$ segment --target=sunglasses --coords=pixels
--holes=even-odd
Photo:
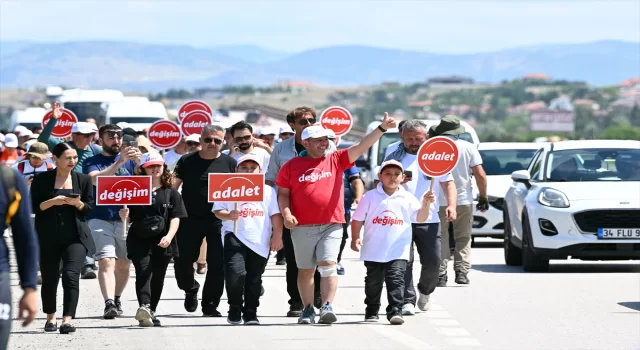
[[[308,125],[312,125],[316,123],[316,119],[314,118],[311,118],[307,119],[300,119],[299,118],[298,123],[303,126]]]
[[[224,142],[223,141],[222,139],[206,137],[206,138],[203,139],[204,143],[209,144],[213,142],[215,142],[216,145],[220,145]]]
[[[187,140],[186,145],[191,147],[195,146],[199,146],[200,143],[195,141],[188,141]]]
[[[237,143],[239,143],[243,141],[249,141],[252,137],[252,135],[245,135],[247,136],[235,137],[234,140]]]
[[[105,132],[109,138],[115,138],[116,136],[122,139],[123,133],[122,131],[110,130]]]

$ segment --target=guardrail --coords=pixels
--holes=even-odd
[[[243,110],[241,111],[252,109],[259,110],[265,113],[269,117],[281,120],[286,121],[286,115],[291,111],[262,104],[237,104],[229,107],[229,109],[234,110]],[[353,127],[348,134],[344,135],[343,140],[356,141],[362,139],[366,134],[366,129],[359,127]]]

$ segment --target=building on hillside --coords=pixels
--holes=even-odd
[[[421,101],[412,101],[408,102],[408,109],[414,112],[425,112],[430,110],[432,105],[432,100],[423,100]]]
[[[310,82],[298,81],[283,81],[276,84],[275,87],[281,88],[292,92],[293,93],[301,93],[306,92],[316,87],[316,85]]]
[[[432,77],[427,79],[427,85],[437,84],[456,85],[461,85],[474,84],[473,78],[453,75],[452,76]]]
[[[596,102],[590,99],[576,99],[573,101],[573,105],[577,107],[581,107],[586,108],[593,110],[598,110],[601,106]]]
[[[533,102],[519,105],[510,107],[508,108],[508,112],[513,115],[520,114],[528,114],[534,111],[538,110],[542,110],[547,108],[547,104],[543,101],[535,101]]]
[[[549,110],[562,111],[573,111],[574,107],[571,101],[569,96],[565,95],[562,95],[550,101],[549,108]]]
[[[522,80],[528,80],[543,81],[547,82],[552,81],[552,77],[549,75],[542,73],[530,73],[532,74],[528,74],[522,77]]]

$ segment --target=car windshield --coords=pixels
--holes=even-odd
[[[381,165],[384,160],[387,147],[391,144],[395,142],[400,141],[400,135],[397,131],[392,133],[390,132],[382,135],[379,141],[378,152],[378,164],[376,165]],[[473,144],[474,142],[472,137],[470,133],[466,132],[459,135],[459,138]]]
[[[640,181],[640,149],[618,149],[608,148],[606,149],[580,149],[556,151],[550,153],[547,161],[546,172],[546,181],[588,182],[586,181]]]
[[[159,117],[110,117],[110,123],[115,124],[122,122],[128,123],[130,124],[134,124],[143,123],[141,124],[153,123],[157,121],[163,119]]]
[[[536,151],[531,149],[502,149],[498,150],[479,150],[483,162],[482,166],[487,176],[488,175],[509,175],[515,171],[526,169]]]

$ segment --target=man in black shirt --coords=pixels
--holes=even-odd
[[[204,316],[221,317],[221,313],[217,310],[224,290],[223,253],[221,234],[222,223],[212,212],[212,203],[208,203],[208,173],[234,173],[236,166],[236,160],[229,156],[220,152],[224,141],[225,130],[219,126],[210,124],[204,127],[200,139],[201,150],[184,156],[176,163],[175,172],[177,179],[173,187],[177,189],[182,185],[182,195],[188,217],[181,222],[177,236],[179,257],[174,263],[177,284],[185,293],[184,307],[189,312],[196,312],[198,300],[197,295],[200,285],[194,278],[194,270],[193,265],[198,258],[203,238],[207,238],[207,262],[208,268],[202,295],[202,310]]]

